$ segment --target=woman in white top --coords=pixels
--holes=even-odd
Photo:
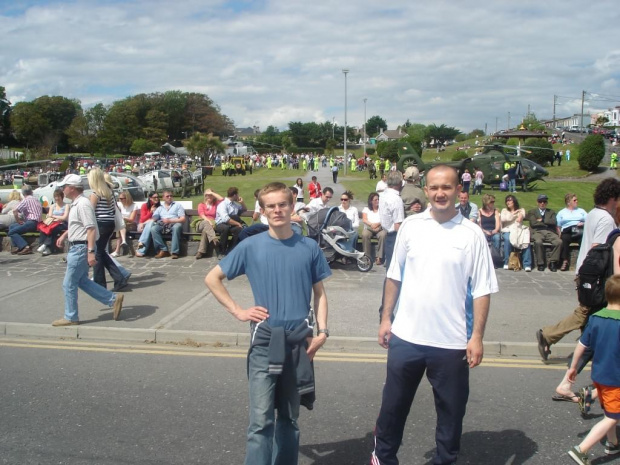
[[[125,223],[125,228],[120,230],[121,240],[117,240],[115,251],[110,255],[116,257],[120,255],[121,246],[128,248],[126,240],[126,231],[136,231],[137,229],[139,209],[134,202],[132,197],[129,191],[122,191],[119,195],[118,199],[119,199],[118,205]]]
[[[350,191],[345,191],[340,197],[340,203],[339,210],[344,213],[345,213],[348,219],[351,220],[352,226],[352,231],[349,238],[347,242],[347,248],[351,251],[355,250],[355,246],[357,242],[358,237],[359,217],[359,213],[356,207],[350,205],[353,198],[353,193]]]
[[[508,269],[508,264],[510,253],[512,250],[512,246],[510,242],[510,230],[513,225],[521,226],[525,217],[525,210],[519,207],[519,203],[515,196],[510,194],[506,196],[505,200],[506,208],[502,209],[500,216],[501,226],[501,231],[504,243],[504,269]],[[522,249],[523,264],[525,271],[531,271],[532,264],[531,247],[529,245],[526,249]]]
[[[5,204],[0,215],[0,230],[8,229],[10,225],[16,222],[15,216],[13,210],[18,206],[21,201],[21,193],[17,190],[13,190],[9,195],[7,204]]]
[[[364,228],[362,232],[362,241],[364,254],[371,258],[372,249],[371,238],[376,237],[378,241],[378,246],[375,263],[380,266],[383,262],[384,246],[384,242],[387,232],[381,227],[379,211],[379,194],[376,192],[371,192],[368,198],[368,206],[362,210],[362,221],[364,225]]]

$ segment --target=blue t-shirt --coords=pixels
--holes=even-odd
[[[603,309],[590,317],[587,325],[580,339],[581,344],[592,349],[594,353],[591,376],[592,380],[603,385],[616,387],[620,387],[620,311]]]
[[[226,277],[231,280],[240,275],[247,274],[255,300],[255,305],[265,307],[269,313],[268,324],[273,327],[282,326],[286,329],[293,329],[308,317],[312,295],[312,286],[330,276],[331,270],[322,252],[314,240],[295,234],[285,240],[278,240],[271,237],[267,231],[242,240],[219,264]]]

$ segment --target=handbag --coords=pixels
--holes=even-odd
[[[125,222],[119,207],[115,204],[116,208],[115,209],[115,227],[114,231],[117,232],[123,229],[125,229]]]
[[[572,226],[571,228],[570,226],[571,237],[571,241],[574,242],[580,242],[582,238],[583,234],[584,228],[583,226]]]
[[[514,252],[514,251],[510,253],[510,254],[508,262],[508,268],[509,270],[520,271],[522,268],[520,258],[520,253],[518,252]]]
[[[59,221],[52,221],[50,224],[46,224],[46,221],[42,221],[37,224],[37,230],[46,235],[50,236],[52,232],[56,227],[60,226],[61,222]]]

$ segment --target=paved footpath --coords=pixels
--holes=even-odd
[[[58,254],[45,257],[39,255],[17,256],[2,251],[0,260],[0,335],[140,341],[203,343],[246,346],[248,339],[248,325],[237,321],[220,306],[204,285],[204,277],[217,262],[215,258],[196,260],[191,255],[177,260],[121,257],[120,262],[132,272],[120,321],[113,321],[111,311],[81,292],[79,296],[80,325],[66,328],[53,328],[50,323],[63,315],[64,301],[62,283],[66,265]],[[485,337],[487,354],[496,355],[538,356],[534,335],[540,326],[554,323],[572,311],[576,304],[573,272],[517,272],[497,270],[500,292],[492,297],[491,310]],[[385,271],[384,267],[374,267],[369,273],[360,273],[354,265],[333,264],[333,276],[325,283],[329,302],[329,324],[331,335],[326,350],[381,350],[375,342],[378,323],[378,310]],[[253,305],[249,284],[243,276],[226,284],[235,298],[243,305]],[[570,353],[578,336],[576,331],[555,347],[552,356],[564,356]],[[328,167],[317,172],[322,186],[332,185]],[[343,189],[338,183],[335,187],[335,199]],[[310,171],[304,178],[312,177]]]

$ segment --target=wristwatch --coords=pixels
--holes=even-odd
[[[97,251],[94,249],[87,249],[87,252],[90,253],[94,253]]]
[[[329,337],[330,333],[329,334],[329,329],[320,329],[317,331],[317,335],[324,334],[325,334],[327,338]]]

